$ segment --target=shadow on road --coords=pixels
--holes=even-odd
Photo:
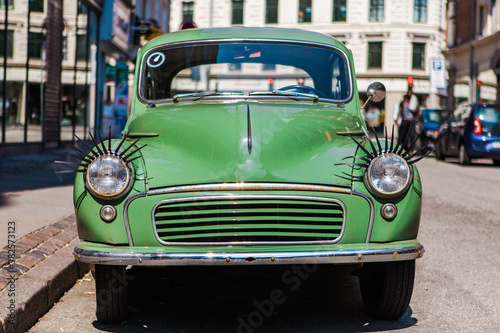
[[[73,184],[77,167],[79,160],[67,154],[72,152],[71,146],[62,149],[47,151],[40,154],[6,157],[0,159],[0,206],[8,204],[8,198],[14,192],[32,190],[50,187],[56,187],[69,185]]]
[[[368,316],[364,311],[360,295],[358,278],[348,274],[352,268],[327,265],[315,266],[299,266],[235,267],[171,267],[163,270],[157,269],[134,268],[128,271],[133,278],[128,288],[129,298],[129,320],[119,325],[102,325],[97,322],[93,323],[95,328],[108,332],[163,332],[167,331],[184,332],[365,332],[393,330],[411,327],[417,323],[417,319],[413,317],[411,309],[398,321],[379,321]]]

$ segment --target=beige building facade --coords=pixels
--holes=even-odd
[[[445,106],[446,82],[444,76],[439,80],[431,80],[432,65],[437,61],[438,65],[444,62],[443,51],[445,47],[446,15],[446,2],[442,0],[415,0],[409,1],[389,0],[227,0],[171,0],[170,31],[177,31],[184,21],[192,20],[199,28],[241,26],[294,28],[315,31],[333,36],[347,45],[353,51],[359,91],[364,99],[367,86],[374,81],[379,81],[385,84],[388,92],[385,101],[378,105],[382,112],[380,124],[384,123],[390,127],[393,123],[392,112],[399,104],[408,87],[407,78],[414,77],[413,89],[418,96],[422,105],[433,107]],[[444,75],[442,70],[437,74]]]

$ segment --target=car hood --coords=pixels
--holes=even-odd
[[[360,135],[362,121],[357,117],[332,104],[291,103],[286,105],[281,104],[248,102],[243,101],[238,103],[180,103],[173,106],[152,108],[145,113],[131,120],[128,128],[130,137],[140,137],[139,145],[148,144],[141,152],[145,162],[149,189],[179,185],[236,182],[282,182],[312,184],[324,184],[351,187],[350,177],[343,178],[343,171],[350,174],[351,170],[350,166],[336,164],[349,162],[345,157],[355,155],[356,145],[347,133]]]

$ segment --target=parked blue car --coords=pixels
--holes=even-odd
[[[436,158],[442,160],[446,157],[458,157],[460,165],[466,165],[471,163],[471,159],[478,158],[492,158],[494,165],[500,166],[500,104],[460,104],[453,113],[450,118],[443,123],[440,128],[436,144]]]
[[[441,126],[446,111],[442,109],[429,108],[421,109],[421,127],[420,136],[421,144],[426,144],[428,150],[435,150],[435,145],[438,135],[440,126]]]

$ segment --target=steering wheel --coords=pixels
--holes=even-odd
[[[288,86],[282,87],[276,90],[280,91],[291,90],[291,89],[298,90],[297,92],[309,94],[312,92],[319,97],[323,98],[327,98],[327,96],[322,92],[314,88],[308,86],[300,85],[290,85]]]

